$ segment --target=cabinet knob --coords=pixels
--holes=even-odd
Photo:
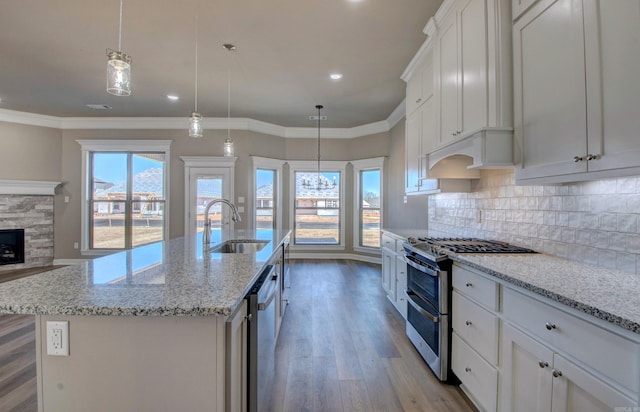
[[[557,378],[562,376],[563,375],[561,371],[554,369],[553,368],[552,373],[553,377]]]
[[[584,160],[584,157],[578,156],[574,156],[573,161],[573,162],[577,163],[580,162]]]
[[[472,283],[468,282],[464,285],[467,287],[471,287],[474,285]]]
[[[453,136],[456,136],[456,133],[454,132],[450,134]]]
[[[471,372],[471,368],[469,367],[465,367],[465,372],[469,373]]]
[[[589,161],[595,160],[598,159],[598,155],[588,154],[587,155],[586,160]]]
[[[538,363],[539,367],[541,368],[545,368],[549,366],[548,362],[547,362],[540,360]]]
[[[556,325],[548,322],[545,323],[545,328],[550,331],[554,329],[556,329]]]
[[[423,98],[418,98],[416,101],[416,103],[419,103],[422,99]]]
[[[247,321],[251,321],[253,316],[251,313],[247,315],[246,314],[245,318]]]
[[[466,321],[465,322],[466,326],[471,326],[472,324],[472,322],[468,320]]]

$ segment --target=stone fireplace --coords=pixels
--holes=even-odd
[[[60,182],[22,181],[0,180],[0,271],[53,265],[54,252],[53,246],[54,238],[54,189]]]

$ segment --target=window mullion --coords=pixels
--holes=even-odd
[[[125,218],[125,226],[124,230],[125,242],[125,249],[132,249],[132,245],[133,243],[132,239],[133,209],[133,196],[132,192],[133,188],[133,155],[130,151],[127,155],[127,188],[126,195]]]

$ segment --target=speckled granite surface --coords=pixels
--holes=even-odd
[[[467,265],[512,284],[616,325],[640,335],[640,275],[577,262],[542,254],[457,254],[446,252],[453,260]],[[410,236],[417,237],[414,229],[398,229],[391,228],[383,230],[403,238]],[[431,231],[419,231],[419,236],[446,237],[446,233]]]
[[[0,284],[0,313],[25,314],[137,316],[190,316],[229,315],[246,294],[260,274],[271,256],[287,235],[288,231],[261,232],[257,237],[271,241],[258,253],[242,254],[202,253],[202,245],[194,238],[181,238],[149,245],[103,257],[82,264],[71,266]],[[237,231],[219,240],[255,238],[257,233],[250,231]]]

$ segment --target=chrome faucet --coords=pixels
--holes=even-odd
[[[203,243],[203,247],[206,247],[210,242],[210,228],[209,213],[210,209],[214,204],[219,203],[223,203],[228,205],[231,209],[233,213],[232,219],[235,223],[241,221],[241,218],[235,205],[226,199],[218,198],[214,199],[207,203],[204,213],[204,224]]]

